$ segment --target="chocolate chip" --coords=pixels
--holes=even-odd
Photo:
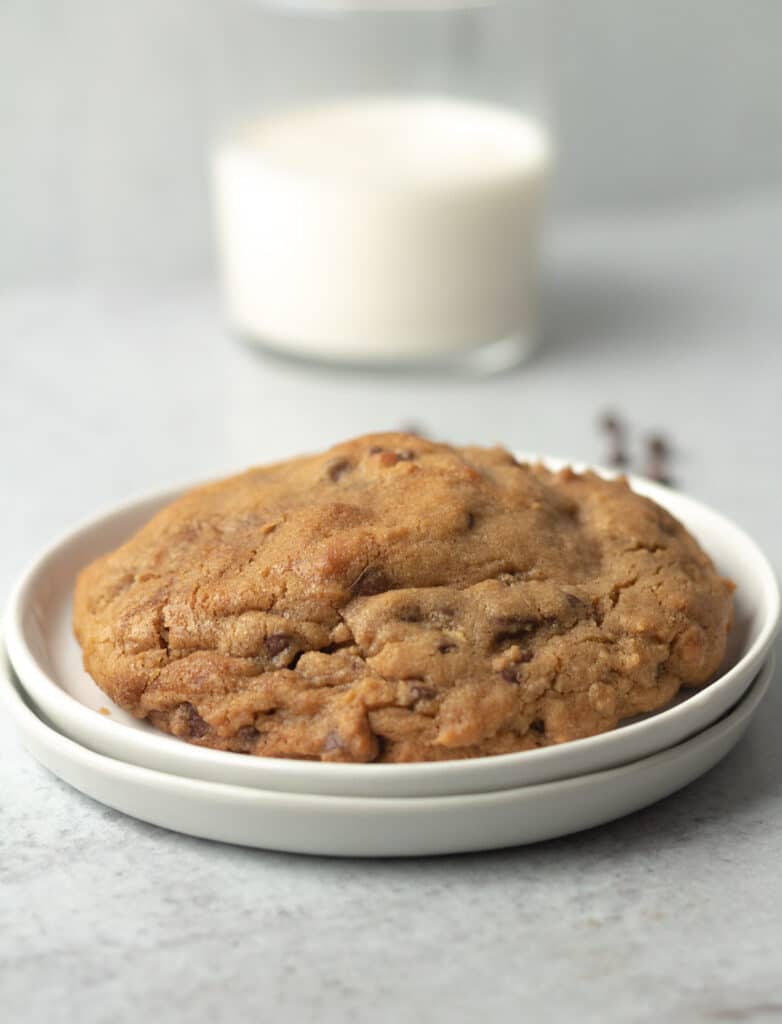
[[[236,738],[243,746],[253,746],[257,740],[260,734],[254,726],[246,726],[241,728],[237,731]]]
[[[650,453],[656,456],[663,458],[670,454],[670,450],[667,441],[659,435],[654,435],[649,438],[648,445]]]
[[[541,733],[545,733],[545,724],[543,720],[539,719],[536,719],[531,722],[529,729],[534,732]]]
[[[383,452],[385,449],[380,446],[374,445],[369,448],[368,453],[370,455],[374,455]]]
[[[615,434],[622,432],[622,426],[618,417],[611,412],[605,412],[600,417],[598,422],[601,429],[606,432]]]
[[[438,652],[442,654],[450,653],[458,649],[456,644],[448,642],[441,642],[438,647]]]
[[[338,652],[343,651],[355,646],[355,640],[351,638],[345,641],[336,643],[332,643],[323,647],[320,649],[321,653],[330,655]]]
[[[191,738],[201,738],[209,732],[209,727],[190,702],[185,702],[180,706],[183,713],[186,727],[188,733]]]
[[[472,512],[468,512],[466,519],[466,527],[468,531],[473,530],[476,524],[477,520],[475,514]]]
[[[497,625],[500,626],[494,636],[494,644],[499,647],[510,645],[524,640],[539,627],[545,623],[545,619],[534,618],[509,617],[498,620]]]
[[[652,435],[647,442],[647,460],[646,475],[657,482],[670,486],[672,485],[672,479],[668,467],[668,463],[671,456],[671,449],[665,438],[659,435]]]
[[[265,644],[267,652],[273,657],[282,653],[291,643],[292,637],[286,634],[278,633],[267,637]]]
[[[352,592],[358,596],[370,596],[382,593],[392,588],[391,584],[387,576],[383,570],[370,566],[365,568],[351,586]]]
[[[161,647],[167,655],[170,653],[169,642],[169,629],[161,624],[158,630],[159,638]]]
[[[618,445],[613,447],[609,453],[608,461],[609,465],[617,469],[627,467],[629,460],[626,453],[622,447]]]
[[[626,467],[628,460],[625,449],[625,430],[622,422],[614,413],[606,412],[599,419],[599,425],[601,430],[608,434],[611,441],[611,446],[608,457],[608,464],[617,468]]]
[[[570,608],[578,612],[584,612],[588,607],[588,603],[584,600],[576,595],[568,592],[563,592],[564,596]]]
[[[337,458],[329,463],[326,470],[328,477],[334,482],[336,482],[352,469],[352,464],[347,458]]]
[[[533,654],[529,651],[524,651],[510,664],[505,666],[501,672],[501,676],[507,681],[512,683],[516,683],[520,682],[522,673],[522,666],[532,660]]]

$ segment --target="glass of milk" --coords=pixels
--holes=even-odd
[[[243,0],[232,22],[221,22],[223,67],[217,79],[221,126],[211,157],[218,258],[227,320],[232,330],[259,346],[300,358],[355,365],[396,366],[452,365],[491,370],[517,363],[538,344],[538,263],[544,195],[552,158],[541,85],[543,59],[539,0]]]

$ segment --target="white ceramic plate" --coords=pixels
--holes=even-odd
[[[751,539],[729,520],[694,500],[644,480],[632,478],[633,486],[670,510],[693,532],[724,574],[736,581],[736,623],[721,676],[705,689],[685,695],[675,706],[606,734],[534,751],[463,761],[397,765],[351,765],[266,758],[202,749],[163,733],[125,713],[108,699],[82,668],[80,651],[71,631],[71,594],[78,571],[95,557],[121,543],[182,490],[152,496],[97,516],[67,534],[41,554],[22,576],[11,598],[6,623],[6,646],[13,666],[32,701],[65,735],[100,753],[152,769],[200,779],[288,792],[360,796],[432,796],[487,791],[543,783],[619,766],[679,743],[714,722],[739,700],[765,660],[779,622],[780,604],[778,586],[766,558]],[[556,468],[562,461],[545,460]]]
[[[716,724],[678,746],[620,768],[552,783],[480,794],[416,798],[375,798],[300,795],[184,778],[139,767],[94,753],[49,727],[29,709],[9,672],[0,672],[0,696],[31,754],[51,771],[83,793],[118,810],[158,826],[204,838],[287,852],[345,856],[412,856],[484,850],[531,843],[587,829],[638,810],[678,790],[715,765],[740,739],[765,693],[773,673],[773,656],[735,709]]]

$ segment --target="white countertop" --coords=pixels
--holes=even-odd
[[[166,832],[122,816],[77,794],[32,761],[0,719],[0,994],[8,1021],[167,1021],[258,1020],[407,1022],[537,1019],[548,1021],[761,1021],[782,1019],[780,982],[782,805],[781,688],[776,685],[744,741],[716,770],[678,795],[610,826],[539,846],[482,855],[403,862],[329,861],[226,847]],[[561,228],[551,244],[546,347],[526,366],[496,379],[345,374],[270,360],[225,338],[211,286],[161,294],[41,288],[0,293],[0,503],[5,541],[0,550],[0,593],[41,545],[79,518],[130,494],[325,445],[351,434],[414,422],[438,438],[507,445],[594,462],[605,458],[605,445],[594,425],[599,412],[612,407],[630,423],[640,471],[644,435],[662,430],[676,447],[676,483],[739,520],[782,568],[782,290],[779,284],[782,195],[730,206]]]

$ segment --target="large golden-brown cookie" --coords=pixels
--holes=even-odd
[[[208,747],[271,756],[349,761],[407,761],[470,757],[524,750],[603,732],[627,717],[666,706],[682,686],[702,686],[723,659],[732,616],[731,589],[683,526],[658,505],[632,492],[627,483],[519,463],[504,449],[456,448],[404,434],[380,434],[349,441],[319,455],[286,461],[196,489],[169,506],[119,549],[99,559],[82,572],[76,588],[74,622],[87,670],[117,705],[186,740]]]

